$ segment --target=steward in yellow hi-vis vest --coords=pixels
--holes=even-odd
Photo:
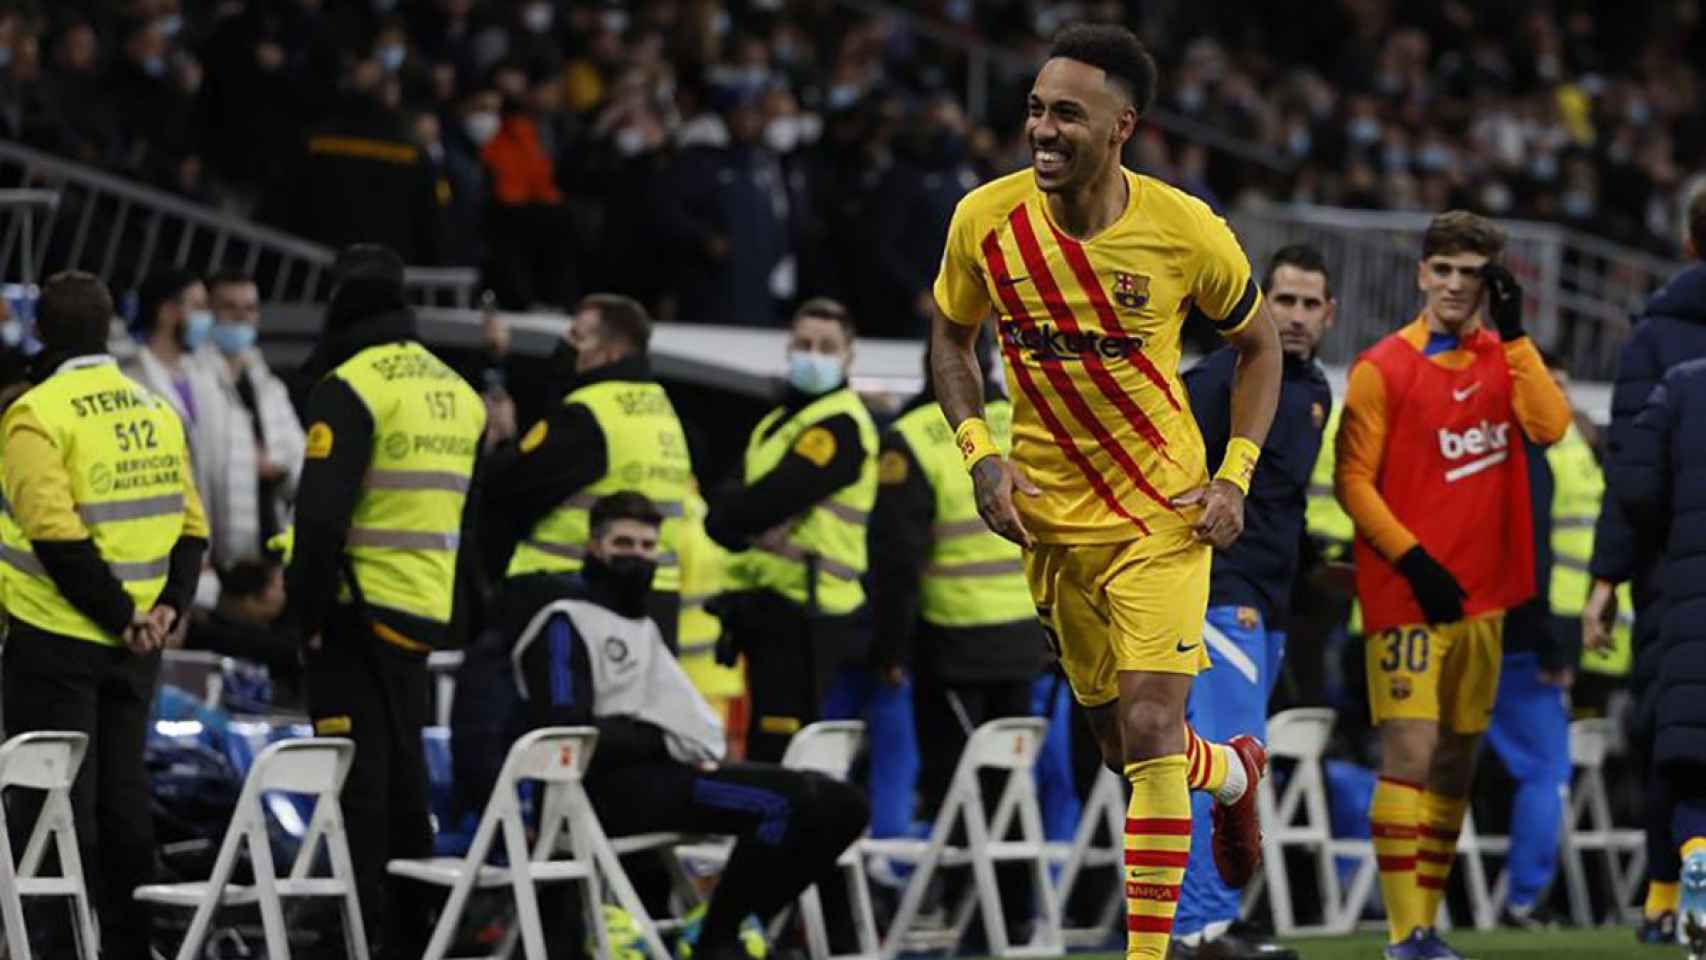
[[[781,405],[761,420],[751,435],[737,491],[715,502],[705,525],[710,537],[730,551],[726,593],[713,608],[734,640],[721,648],[726,656],[744,652],[753,711],[747,758],[759,762],[778,762],[792,733],[818,718],[820,704],[840,669],[864,661],[867,643],[853,616],[866,603],[861,579],[867,567],[866,524],[876,496],[877,431],[869,414],[846,380],[853,353],[853,322],[840,303],[814,298],[800,308],[790,329],[788,385]]]
[[[412,956],[429,928],[418,891],[384,889],[389,859],[429,856],[432,847],[421,733],[429,711],[426,657],[433,648],[455,645],[459,590],[469,588],[469,578],[459,575],[463,536],[474,527],[465,518],[486,419],[483,400],[464,379],[419,342],[413,313],[403,299],[403,264],[394,251],[362,244],[340,253],[322,336],[305,370],[317,379],[306,403],[307,443],[287,577],[288,607],[285,620],[306,639],[307,707],[318,735],[348,737],[358,746],[341,798],[367,928],[399,956]]]
[[[871,601],[874,625],[872,663],[882,680],[897,687],[910,679],[919,764],[918,788],[926,817],[933,816],[943,802],[969,729],[1000,717],[1032,715],[1032,686],[1052,659],[1024,574],[1021,548],[992,532],[978,514],[973,485],[952,432],[931,388],[910,401],[883,437],[878,463],[878,492],[869,527]],[[1005,454],[1010,447],[1012,404],[994,385],[992,352],[979,351],[985,362],[985,417],[998,448]]]
[[[152,880],[155,846],[143,744],[163,644],[182,635],[176,624],[191,603],[208,536],[182,424],[167,402],[123,375],[104,347],[114,306],[104,283],[89,274],[69,271],[50,278],[39,295],[37,332],[44,349],[32,360],[34,386],[12,403],[1,420],[0,593],[11,623],[2,656],[6,735],[48,730],[83,733],[91,745],[72,790],[72,812],[80,841],[102,853],[91,897],[101,919],[101,955],[139,960],[148,956],[151,913],[129,895],[134,887]],[[29,837],[35,816],[31,813],[12,822],[13,837]],[[70,955],[75,948],[68,942],[42,944],[44,955]]]
[[[682,588],[680,542],[684,504],[694,485],[691,460],[681,422],[663,387],[653,378],[647,356],[653,323],[643,306],[628,297],[598,293],[584,298],[552,361],[562,402],[524,433],[515,454],[493,470],[487,511],[501,550],[515,549],[501,558],[507,577],[578,572],[582,567],[591,504],[620,489],[647,495],[664,517],[657,572],[648,609],[670,649],[675,652]]]

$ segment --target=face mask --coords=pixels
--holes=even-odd
[[[391,73],[399,70],[406,58],[406,49],[400,45],[388,45],[378,50],[378,59],[383,68]]]
[[[814,396],[835,389],[842,384],[845,375],[839,358],[810,351],[790,351],[788,382],[803,393]]]
[[[554,8],[548,3],[533,3],[524,8],[522,15],[522,23],[528,31],[537,34],[546,32],[552,26],[554,19]]]
[[[183,17],[178,14],[169,14],[157,20],[156,27],[165,37],[170,38],[174,37],[181,32],[183,25]]]
[[[611,9],[602,13],[600,19],[601,26],[607,32],[620,34],[627,30],[629,23],[628,13],[624,10],[618,9]]]
[[[479,146],[483,146],[495,136],[499,129],[501,122],[499,115],[495,112],[489,111],[479,111],[466,116],[463,123],[465,132],[472,141]]]
[[[1558,173],[1558,163],[1556,157],[1549,153],[1541,153],[1534,156],[1530,164],[1530,174],[1534,179],[1544,182],[1550,182],[1555,179]]]
[[[584,561],[582,575],[588,586],[596,590],[615,613],[635,619],[645,614],[647,601],[658,563],[638,556],[620,556],[604,560],[589,555]]]
[[[798,146],[800,139],[800,128],[796,117],[785,116],[774,118],[768,122],[763,132],[763,140],[766,146],[775,153],[784,154],[791,152]]]
[[[187,314],[184,326],[179,334],[183,346],[186,350],[193,351],[206,341],[215,324],[214,317],[210,309],[192,310]]]
[[[255,326],[240,323],[218,324],[213,327],[210,334],[212,341],[220,352],[227,357],[239,355],[253,347],[256,341],[258,331]]]
[[[21,321],[14,317],[0,323],[0,343],[9,348],[18,348],[23,341],[25,331]]]
[[[644,131],[637,127],[624,127],[616,132],[613,143],[621,156],[632,157],[643,151],[646,146],[646,136]]]
[[[1494,181],[1483,188],[1481,195],[1482,204],[1490,213],[1501,214],[1507,211],[1513,202],[1513,198],[1509,189],[1504,184]]]
[[[149,56],[144,58],[141,64],[142,69],[148,76],[157,78],[164,75],[167,68],[165,60],[162,56]]]
[[[1584,191],[1571,190],[1564,193],[1561,199],[1561,204],[1564,211],[1570,217],[1580,219],[1590,216],[1594,211],[1594,200],[1592,196]]]
[[[1288,149],[1294,157],[1304,157],[1309,154],[1312,146],[1312,136],[1308,129],[1300,126],[1292,130],[1288,136]]]
[[[1364,145],[1375,142],[1380,138],[1381,126],[1377,119],[1369,117],[1360,117],[1351,121],[1348,128],[1348,135],[1351,141],[1358,145]]]
[[[1453,157],[1451,149],[1439,144],[1430,144],[1423,148],[1418,158],[1418,162],[1422,169],[1428,172],[1438,173],[1445,172],[1452,165]]]
[[[0,70],[9,67],[13,57],[13,50],[8,46],[0,46]]]

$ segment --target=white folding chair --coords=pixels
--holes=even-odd
[[[268,957],[283,960],[290,955],[282,905],[282,898],[329,897],[341,900],[347,955],[355,960],[368,960],[368,947],[339,800],[356,745],[343,738],[307,738],[277,742],[258,754],[245,782],[208,881],[142,886],[133,893],[137,900],[195,910],[191,925],[176,955],[177,960],[198,958],[217,910],[222,906],[257,905],[261,915]],[[263,794],[277,792],[313,795],[316,802],[300,849],[286,877],[279,877],[272,857]],[[254,876],[253,886],[236,885],[231,882],[241,848],[246,844]],[[321,839],[325,842],[330,864],[330,877],[310,877]]]
[[[902,949],[920,946],[924,949],[958,946],[974,910],[981,914],[991,954],[1003,957],[1057,956],[1063,952],[1059,901],[1054,892],[1034,779],[1035,765],[1048,724],[1038,717],[992,719],[973,732],[964,749],[929,840],[891,839],[862,841],[863,853],[915,864],[882,947],[883,960],[892,960]],[[1039,921],[1030,944],[1014,945],[1008,941],[995,870],[997,862],[1031,863]],[[932,878],[938,869],[970,866],[974,882],[954,911],[946,931],[941,937],[908,938]],[[991,817],[986,816],[977,774],[986,768],[1008,771],[1007,783]],[[968,838],[964,847],[950,846],[953,832],[962,825]],[[1022,840],[1005,840],[1016,816]]]
[[[1257,799],[1263,837],[1263,869],[1243,891],[1241,913],[1247,917],[1265,891],[1269,899],[1276,933],[1282,936],[1316,935],[1338,931],[1341,894],[1332,835],[1322,759],[1334,728],[1336,713],[1329,708],[1295,708],[1272,716],[1267,725],[1267,747],[1270,758],[1295,761],[1283,793],[1276,797],[1272,777],[1262,778]],[[1322,921],[1314,926],[1297,924],[1284,851],[1295,848],[1313,854],[1322,904]]]
[[[444,960],[473,890],[509,887],[515,899],[522,947],[530,960],[547,958],[536,886],[540,882],[581,880],[581,907],[602,957],[611,953],[601,911],[600,868],[618,892],[627,882],[609,851],[609,845],[592,814],[580,782],[597,744],[597,730],[590,727],[559,727],[534,730],[512,744],[466,856],[390,861],[388,872],[450,890],[428,945],[424,960]],[[519,792],[522,781],[534,781],[544,786],[537,840],[529,851]],[[486,861],[500,835],[508,867],[489,866]],[[643,925],[647,945],[657,957],[666,957],[654,927]],[[569,859],[553,859],[562,839],[567,839]],[[509,943],[496,956],[507,956]]]
[[[1571,756],[1576,772],[1574,785],[1568,797],[1566,821],[1560,837],[1562,864],[1573,923],[1581,927],[1594,924],[1585,857],[1590,851],[1603,854],[1605,879],[1617,904],[1613,919],[1628,919],[1639,910],[1634,901],[1646,872],[1645,835],[1641,830],[1615,827],[1603,775],[1604,762],[1611,749],[1616,732],[1613,721],[1603,718],[1576,720],[1570,727]]]
[[[1477,830],[1472,812],[1466,811],[1457,844],[1455,869],[1460,867],[1471,910],[1471,922],[1476,930],[1490,930],[1496,926],[1498,910],[1501,905],[1507,880],[1502,869],[1496,886],[1489,886],[1484,857],[1491,856],[1506,858],[1509,852],[1509,836],[1483,835]],[[1442,898],[1439,925],[1443,929],[1449,928],[1448,900]]]
[[[221,704],[225,674],[236,662],[233,658],[208,651],[180,650],[165,650],[161,657],[160,678],[161,683],[175,686],[191,694],[199,695],[208,707],[217,708]]]
[[[456,684],[456,674],[464,659],[462,650],[432,651],[428,656],[427,666],[434,683],[434,725],[449,728]]]
[[[45,791],[46,797],[19,864],[16,868],[4,807],[0,803],[0,917],[5,929],[5,942],[10,960],[30,960],[31,955],[22,910],[23,896],[60,896],[70,898],[78,956],[84,960],[95,960],[99,947],[82,870],[69,795],[87,748],[87,735],[75,732],[38,732],[21,734],[0,745],[0,789],[17,788]],[[49,842],[53,843],[59,859],[60,877],[37,876]]]
[[[1110,886],[1105,904],[1090,927],[1062,927],[1062,937],[1067,947],[1094,947],[1103,944],[1125,908],[1124,887],[1124,842],[1123,823],[1127,807],[1123,779],[1105,767],[1099,767],[1099,773],[1080,815],[1074,838],[1070,843],[1052,843],[1048,845],[1050,862],[1060,868],[1055,891],[1062,918],[1081,877],[1089,871],[1112,869],[1115,882]],[[1107,837],[1106,843],[1098,842],[1098,837]]]

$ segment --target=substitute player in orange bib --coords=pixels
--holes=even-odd
[[[955,210],[934,292],[933,369],[940,401],[974,479],[981,515],[994,531],[1022,545],[1033,598],[1076,696],[1092,722],[1106,762],[1134,786],[1125,829],[1129,957],[1164,958],[1190,844],[1191,788],[1215,794],[1215,863],[1230,886],[1243,886],[1261,859],[1254,801],[1266,754],[1252,737],[1216,745],[1199,740],[1184,723],[1193,676],[1208,664],[1202,641],[1212,547],[1229,545],[1242,531],[1245,493],[1277,404],[1282,350],[1243,252],[1226,224],[1201,202],[1161,182],[1124,170],[1119,157],[1157,86],[1154,62],[1135,36],[1117,25],[1079,25],[1059,34],[1029,96],[1027,130],[1033,165],[969,193]],[[1232,434],[1220,473],[1210,480],[1203,444],[1178,375],[1181,325],[1192,307],[1206,314],[1240,354],[1232,400]],[[994,313],[1014,402],[1011,457],[1001,457],[981,416],[983,389],[974,347],[978,329]]]
[[[1522,328],[1522,290],[1500,261],[1505,239],[1496,225],[1465,211],[1436,216],[1424,234],[1417,282],[1426,299],[1421,315],[1362,354],[1351,370],[1336,448],[1336,495],[1356,525],[1355,565],[1367,643],[1365,659],[1373,719],[1381,734],[1381,770],[1369,813],[1389,926],[1388,960],[1452,960],[1459,957],[1433,929],[1465,811],[1477,745],[1488,726],[1499,682],[1504,613],[1535,593],[1532,523],[1523,437],[1545,446],[1562,438],[1573,417],[1567,401]],[[1497,330],[1486,329],[1482,308]]]

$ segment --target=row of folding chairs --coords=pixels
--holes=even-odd
[[[1284,791],[1275,791],[1273,778],[1264,779],[1258,799],[1264,837],[1264,869],[1242,895],[1246,916],[1266,897],[1277,933],[1283,936],[1335,935],[1353,931],[1377,892],[1378,867],[1370,840],[1334,838],[1331,831],[1323,759],[1336,720],[1333,710],[1322,708],[1299,708],[1278,713],[1268,721],[1269,758],[1293,763]],[[1574,772],[1559,833],[1560,868],[1573,924],[1586,927],[1595,923],[1589,884],[1595,868],[1614,905],[1608,920],[1615,923],[1630,919],[1646,867],[1644,832],[1614,825],[1603,770],[1615,738],[1614,724],[1606,719],[1577,720],[1570,726],[1570,747]],[[1489,879],[1488,860],[1503,860],[1509,853],[1509,837],[1480,835],[1470,814],[1458,838],[1458,868],[1469,904],[1469,923],[1478,929],[1492,929],[1505,902],[1508,878],[1501,868]],[[1285,853],[1300,850],[1313,858],[1323,917],[1316,924],[1298,922]],[[1339,861],[1355,863],[1347,884],[1340,882]],[[1441,925],[1451,923],[1442,906]]]

